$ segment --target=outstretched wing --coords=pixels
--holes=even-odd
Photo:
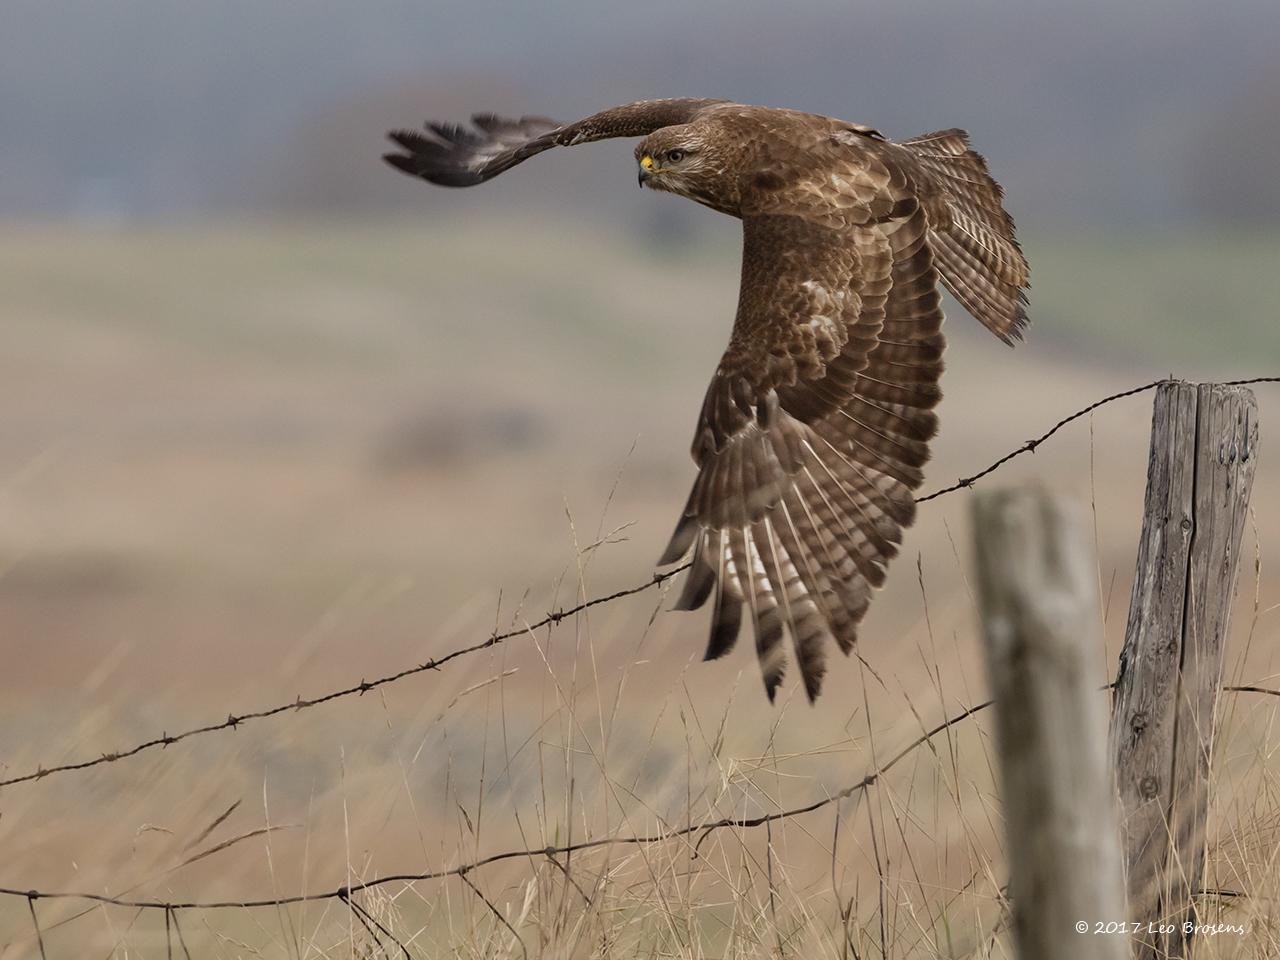
[[[942,281],[966,310],[1008,344],[1021,339],[1027,322],[1025,289],[1029,286],[1029,268],[1015,235],[1014,221],[1003,208],[1003,190],[988,171],[985,159],[970,147],[966,131],[950,129],[903,141],[900,146],[911,153],[938,187],[943,207],[932,221],[929,240]]]
[[[385,154],[383,160],[403,172],[440,185],[460,187],[476,185],[549,148],[612,138],[645,136],[662,127],[689,122],[703,107],[724,101],[689,98],[641,101],[612,108],[573,123],[561,125],[545,117],[528,116],[517,119],[505,119],[487,113],[472,116],[473,129],[451,123],[427,123],[424,131],[393,131],[387,136],[406,152]]]
[[[928,220],[901,171],[866,155],[821,177],[836,194],[816,203],[810,184],[800,183],[793,200],[772,201],[768,211],[745,217],[742,288],[732,339],[706,395],[693,448],[699,472],[682,518],[661,561],[672,564],[693,547],[692,567],[676,608],[695,609],[715,596],[707,660],[721,656],[735,644],[745,605],[752,619],[766,691],[772,700],[785,668],[784,634],[789,632],[809,699],[819,695],[827,647],[832,641],[847,653],[856,641],[858,623],[915,513],[912,491],[918,488],[935,424],[944,343],[937,277],[927,242]]]

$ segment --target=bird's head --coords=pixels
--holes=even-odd
[[[635,152],[638,168],[640,186],[674,193],[720,209],[726,204],[728,183],[723,183],[725,167],[714,139],[692,123],[661,128],[643,139],[638,145]]]

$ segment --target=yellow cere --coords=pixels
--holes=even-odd
[[[654,161],[651,155],[644,155],[639,163],[647,170],[652,170],[654,167]]]

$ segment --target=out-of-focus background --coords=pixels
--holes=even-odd
[[[483,188],[453,192],[410,181],[379,162],[385,130],[485,111],[573,119],[617,102],[660,96],[714,96],[833,114],[902,137],[962,125],[1004,186],[1033,268],[1030,340],[1011,352],[951,304],[943,424],[926,490],[972,472],[1096,397],[1166,373],[1201,380],[1280,373],[1279,5],[1267,0],[1138,4],[748,2],[315,4],[294,0],[7,2],[0,37],[0,775],[9,776],[391,671],[649,576],[693,479],[687,448],[703,389],[727,338],[737,291],[737,224],[679,199],[636,191],[629,141],[547,153]],[[672,614],[656,590],[370,695],[250,725],[86,772],[0,789],[0,885],[189,898],[262,896],[456,864],[477,854],[799,803],[854,781],[921,730],[983,695],[971,593],[965,493],[925,506],[863,630],[862,663],[837,657],[814,709],[788,684],[778,708],[764,700],[748,638],[722,662],[699,664],[706,614]],[[589,877],[644,876],[604,909],[547,893],[564,875],[542,864],[476,879],[499,908],[572,956],[608,955],[609,942],[696,957],[772,923],[816,956],[841,952],[813,903],[838,901],[851,929],[893,930],[895,956],[973,955],[998,940],[999,822],[981,722],[907,772],[874,807],[847,803],[832,852],[832,818],[774,833],[789,888],[768,899],[759,847],[711,847],[732,868],[706,879],[683,852],[618,854]],[[1035,475],[1092,510],[1110,654],[1121,638],[1142,495],[1150,395],[1107,407],[1000,474],[998,483]],[[1231,675],[1263,682],[1275,672],[1280,531],[1270,450],[1280,402],[1261,387],[1263,453],[1237,611]],[[296,914],[192,913],[184,933],[211,956],[349,956],[364,948],[347,912],[320,906]],[[465,886],[423,884],[376,905],[421,955],[507,955],[514,942]],[[50,951],[164,951],[163,916],[42,903]],[[1214,828],[1247,851],[1267,850],[1278,821],[1256,787],[1224,790]],[[1268,747],[1269,704],[1245,703],[1224,756],[1244,772]],[[0,903],[0,958],[35,955],[26,903]],[[1266,856],[1249,854],[1214,866],[1237,886]],[[580,929],[546,919],[587,913]]]

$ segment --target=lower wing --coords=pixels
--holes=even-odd
[[[911,493],[919,487],[935,425],[943,351],[942,314],[924,212],[914,208],[904,219],[867,224],[845,235],[779,218],[746,219],[744,259],[774,267],[746,272],[735,335],[706,397],[693,452],[700,468],[685,511],[661,563],[673,563],[693,547],[692,566],[676,608],[693,609],[714,598],[708,660],[725,654],[736,642],[745,606],[752,620],[765,688],[772,701],[785,670],[784,634],[789,633],[808,697],[817,698],[825,671],[825,651],[832,642],[847,654],[857,640],[857,628],[916,509]]]

